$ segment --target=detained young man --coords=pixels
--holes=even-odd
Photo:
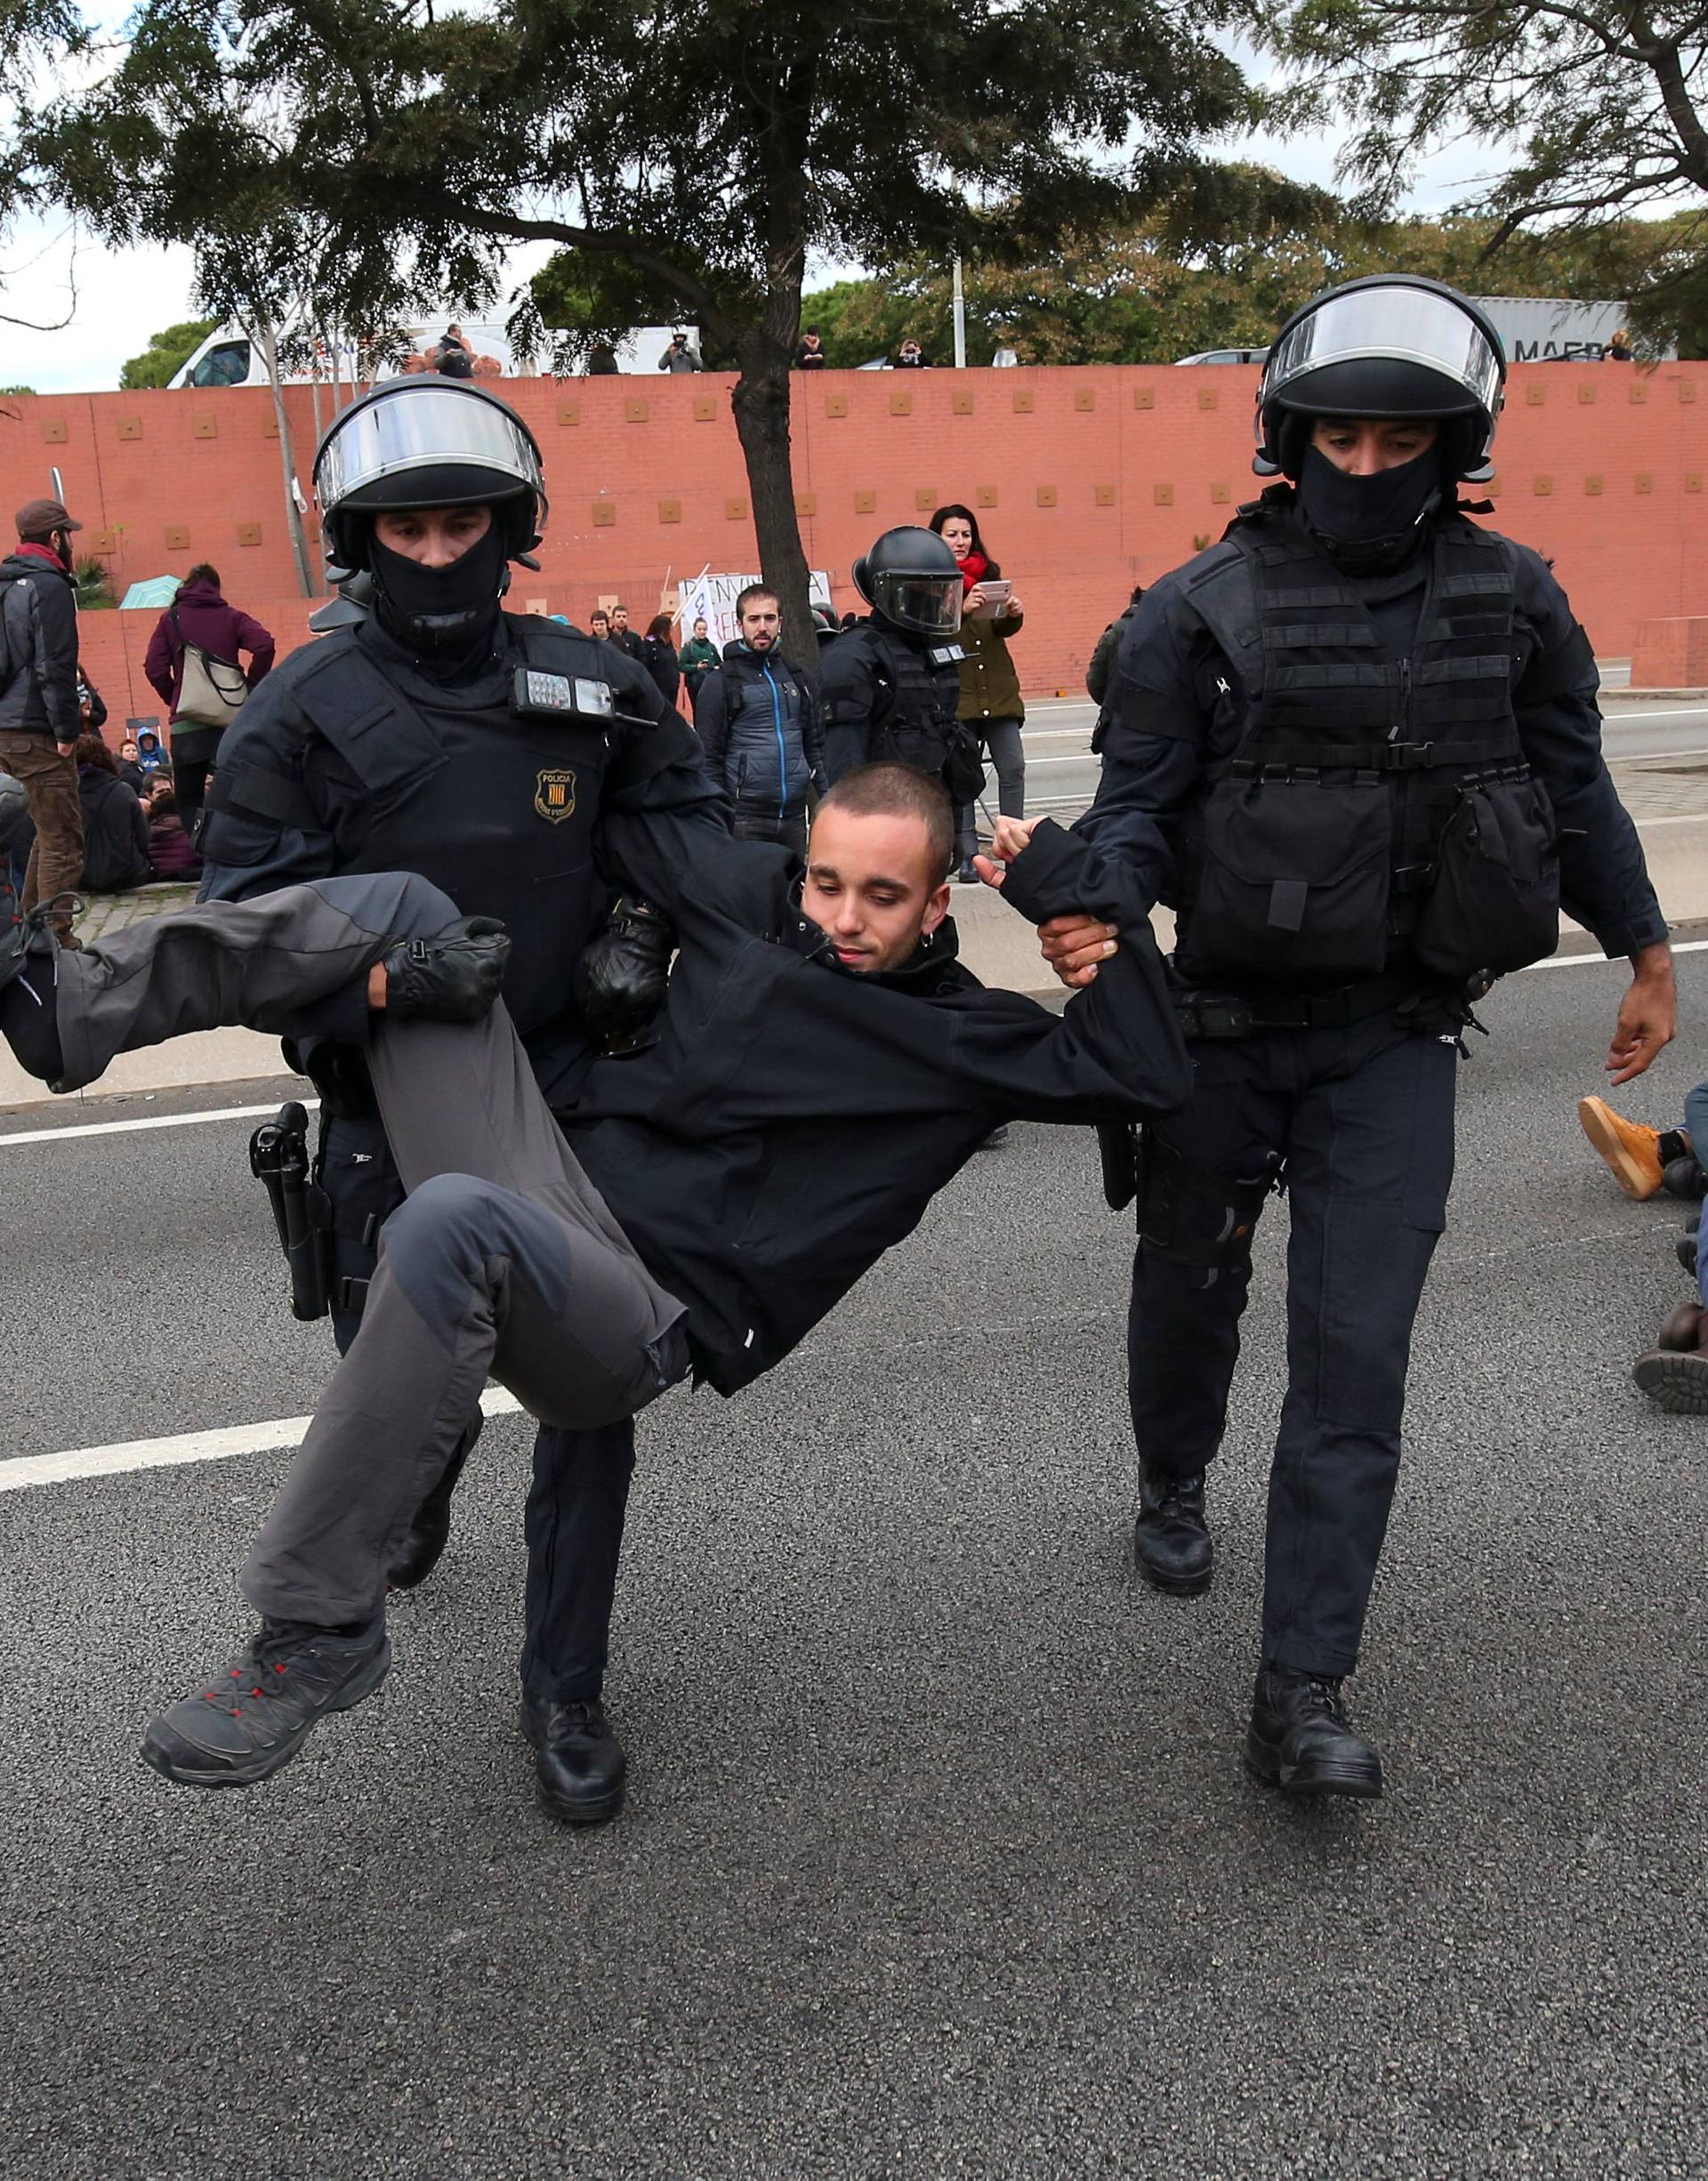
[[[652,1044],[598,1064],[574,1113],[549,1112],[495,992],[503,943],[421,879],[396,874],[322,881],[238,905],[204,905],[57,959],[28,921],[0,938],[0,1026],[25,1066],[67,1090],[92,1082],[116,1052],[225,1022],[302,1035],[320,1002],[367,979],[369,1070],[407,1199],[388,1220],[360,1332],[338,1367],[239,1578],[262,1625],[243,1654],[150,1724],[142,1754],[171,1780],[203,1787],[254,1783],[287,1764],[320,1718],[359,1702],[387,1674],[384,1567],[390,1548],[450,1458],[489,1374],[544,1422],[585,1428],[633,1413],[685,1374],[731,1396],[789,1352],[921,1215],[999,1122],[1124,1123],[1174,1108],[1188,1094],[1189,1074],[1149,924],[1115,899],[1100,905],[1119,937],[1104,972],[1058,1017],[1019,994],[987,990],[957,962],[947,887],[953,816],[941,785],[904,766],[879,763],[846,775],[816,813],[806,865],[765,843],[728,843],[687,869],[637,874],[678,930],[681,946]],[[1048,821],[1003,821],[981,874],[1035,923],[1082,901],[1086,858],[1077,841]],[[550,1766],[524,1673],[523,1728],[536,1748],[542,1803],[552,1808]]]

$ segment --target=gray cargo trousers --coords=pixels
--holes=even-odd
[[[367,1622],[383,1609],[385,1564],[461,1440],[489,1375],[544,1423],[592,1428],[636,1413],[688,1369],[683,1306],[651,1276],[563,1139],[502,1003],[475,1026],[369,1018],[368,1064],[385,1131],[408,1195],[385,1224],[360,1330],[335,1372],[240,1576],[245,1597],[267,1617],[331,1627]],[[362,979],[398,937],[431,937],[457,919],[454,903],[416,875],[391,873],[314,881],[245,903],[200,905],[57,958],[56,1022],[66,1067],[55,1087],[70,1090],[94,1080],[115,1055],[193,1030],[239,1024],[287,1036],[305,1034],[304,1010]]]

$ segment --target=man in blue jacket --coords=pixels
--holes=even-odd
[[[774,841],[803,855],[805,851],[809,790],[825,788],[821,716],[816,693],[778,650],[781,620],[777,595],[759,584],[740,592],[735,603],[740,637],[724,648],[722,672],[707,678],[700,694],[696,717],[707,773],[730,799],[735,837]]]

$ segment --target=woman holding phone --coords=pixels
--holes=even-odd
[[[964,589],[960,640],[966,656],[961,664],[959,717],[978,736],[997,775],[999,814],[1018,818],[1024,816],[1023,702],[1007,643],[1023,624],[1022,606],[985,548],[974,513],[963,504],[951,503],[936,510],[928,527],[941,536],[960,564]],[[974,805],[957,807],[955,851],[959,881],[978,882],[972,859],[979,845]]]

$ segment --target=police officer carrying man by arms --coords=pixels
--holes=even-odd
[[[543,1091],[555,1111],[572,1106],[598,1037],[662,998],[673,935],[643,904],[623,904],[607,930],[608,911],[638,847],[685,865],[695,842],[727,831],[719,799],[702,774],[694,737],[640,665],[550,619],[503,613],[512,560],[526,564],[547,515],[538,446],[510,408],[475,385],[423,376],[389,382],[342,413],[320,444],[314,475],[330,547],[348,575],[334,633],[293,654],[253,695],[228,735],[202,833],[205,899],[243,900],[302,881],[390,870],[414,872],[441,888],[466,914],[502,918],[512,938],[504,994]],[[610,1606],[633,1453],[627,1420],[600,1430],[541,1432],[528,1515],[529,1565],[524,1705],[551,1807],[571,1822],[608,1816],[621,1806],[624,1761],[600,1705]],[[328,1300],[341,1353],[357,1333],[382,1222],[403,1198],[360,1054],[366,1013],[359,993],[324,1005],[298,1050],[324,1097],[317,1176],[330,1230]],[[444,1547],[452,1487],[479,1425],[478,1415],[388,1572],[394,1585],[420,1582]]]
[[[982,760],[976,739],[959,720],[961,646],[956,642],[964,587],[959,564],[941,538],[931,530],[909,525],[884,532],[852,568],[854,584],[873,612],[826,648],[823,656],[824,762],[831,784],[858,765],[872,761],[901,761],[941,778],[956,803],[971,803],[984,789]]]
[[[1608,1055],[1615,1082],[1640,1074],[1674,1034],[1675,996],[1667,935],[1634,831],[1601,762],[1593,654],[1559,585],[1537,553],[1473,524],[1458,510],[1457,482],[1484,473],[1506,368],[1494,328],[1464,297],[1428,279],[1382,276],[1334,289],[1293,316],[1271,349],[1259,390],[1257,471],[1285,479],[1242,511],[1222,541],[1155,585],[1126,628],[1107,707],[1099,794],[1076,830],[1149,902],[1175,906],[1180,1005],[1196,1082],[1186,1107],[1147,1128],[1132,1172],[1105,1132],[1113,1202],[1137,1191],[1139,1235],[1129,1329],[1131,1404],[1141,1469],[1137,1565],[1157,1589],[1191,1595],[1212,1579],[1204,1475],[1222,1438],[1258,1216],[1272,1187],[1289,1191],[1288,1382],[1270,1475],[1261,1657],[1245,1755],[1257,1775],[1292,1791],[1379,1796],[1380,1753],[1346,1716],[1341,1682],[1354,1670],[1397,1477],[1410,1332],[1449,1194],[1455,1074],[1472,1003],[1493,978],[1553,951],[1559,904],[1633,969]],[[1111,930],[1075,913],[1045,923],[1044,950],[1067,984],[1084,984],[1115,943]]]

